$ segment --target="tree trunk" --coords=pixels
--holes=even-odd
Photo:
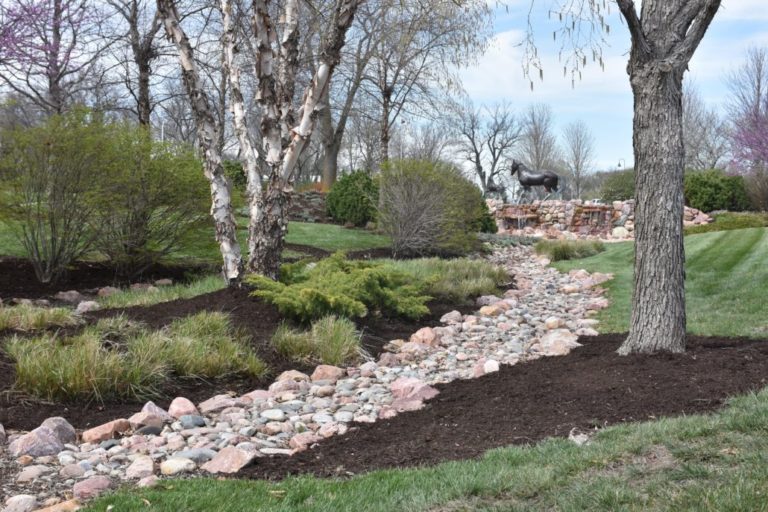
[[[210,184],[212,202],[211,213],[214,221],[216,236],[223,259],[223,274],[231,286],[239,283],[243,268],[240,248],[236,235],[236,222],[232,208],[230,186],[222,167],[221,154],[218,147],[220,127],[216,123],[213,111],[198,72],[189,40],[179,24],[179,18],[174,0],[158,0],[158,13],[163,22],[168,36],[174,43],[177,49],[182,71],[182,79],[187,92],[195,119],[198,141],[204,156],[204,173]]]
[[[335,141],[330,144],[324,144],[324,150],[322,164],[322,183],[325,189],[330,189],[337,179],[338,169],[338,158],[341,147],[341,145]]]
[[[683,198],[684,155],[682,129],[682,85],[683,69],[661,70],[658,60],[631,67],[631,80],[635,101],[635,110],[633,126],[633,140],[635,159],[636,185],[635,271],[630,334],[619,350],[619,354],[685,351],[686,322],[684,281]]]
[[[381,162],[382,164],[388,162],[389,158],[389,148],[391,136],[389,119],[391,108],[391,92],[385,88],[382,95],[382,114],[380,132],[380,144]]]
[[[326,190],[330,189],[337,179],[338,157],[340,146],[337,142],[336,132],[334,129],[332,116],[330,106],[330,101],[328,91],[326,91],[322,100],[323,107],[320,111],[319,116],[319,128],[323,147],[321,183]]]
[[[151,69],[148,61],[142,62],[140,58],[137,63],[139,72],[138,83],[137,105],[138,115],[138,121],[140,125],[145,128],[149,128],[150,124],[151,110],[152,112],[150,93],[150,83]]]
[[[253,223],[256,230],[248,265],[250,270],[275,280],[279,279],[279,273],[284,240],[288,222],[286,213],[289,196],[281,186],[278,179],[274,179],[269,185],[263,195],[263,203],[257,222]]]

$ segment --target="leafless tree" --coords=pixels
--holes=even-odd
[[[731,94],[728,102],[730,139],[733,158],[733,168],[744,174],[748,185],[747,190],[754,205],[762,209],[768,209],[768,48],[751,48],[747,53],[745,61],[729,75],[728,83]]]
[[[715,169],[725,165],[729,150],[728,129],[725,121],[716,110],[707,107],[697,89],[689,82],[685,82],[683,89],[683,129],[685,149],[685,169],[696,170]]]
[[[98,23],[100,15],[100,6],[87,0],[12,0],[12,6],[23,11],[33,11],[37,14],[20,18],[14,30],[24,31],[25,36],[22,41],[10,41],[11,48],[4,48],[4,57],[0,63],[0,80],[16,93],[26,98],[45,111],[51,113],[62,113],[72,98],[93,88],[103,69],[98,64],[105,45],[98,33]]]
[[[380,155],[383,161],[387,161],[392,128],[402,115],[409,113],[425,114],[432,111],[435,90],[448,90],[458,82],[450,70],[452,66],[461,65],[477,57],[485,47],[489,33],[490,10],[487,3],[482,1],[456,2],[452,0],[441,0],[434,2],[422,2],[418,0],[378,0],[378,20],[375,48],[371,64],[364,77],[363,86],[367,95],[377,103],[380,122]]]
[[[523,162],[533,170],[552,169],[557,168],[560,157],[560,150],[558,146],[557,137],[554,131],[554,117],[551,109],[547,104],[538,103],[530,106],[523,114],[521,122],[522,130],[519,148],[519,154]]]
[[[501,185],[503,172],[508,172],[507,162],[512,157],[511,153],[520,141],[523,129],[514,114],[509,104],[505,103],[498,104],[492,108],[477,108],[470,102],[455,105],[451,118],[456,134],[456,148],[462,160],[468,162],[471,166],[469,173],[478,181],[484,194],[494,191]]]
[[[564,156],[563,160],[566,168],[570,175],[574,194],[576,198],[581,198],[582,186],[585,175],[591,172],[594,166],[595,144],[594,138],[587,124],[582,121],[576,121],[569,124],[565,127],[563,133],[564,143]]]
[[[158,35],[162,27],[154,0],[107,0],[120,22],[111,26],[122,45],[114,45],[117,52],[128,50],[129,56],[118,56],[124,65],[120,70],[125,86],[135,105],[132,109],[137,117],[139,124],[145,127],[150,127],[150,118],[154,107],[151,94],[152,68],[161,55]]]

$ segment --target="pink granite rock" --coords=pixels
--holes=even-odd
[[[311,381],[326,380],[335,382],[345,376],[346,372],[344,369],[335,366],[327,365],[318,365],[314,371],[311,376]]]
[[[73,492],[74,497],[78,499],[88,499],[97,497],[112,486],[111,480],[105,476],[94,476],[85,480],[78,482],[74,485]]]
[[[173,418],[177,419],[185,415],[198,415],[200,414],[196,406],[189,400],[183,397],[177,397],[170,404],[168,412]]]
[[[252,461],[256,456],[256,452],[249,452],[230,446],[219,451],[216,456],[202,466],[202,469],[213,474],[226,473],[228,474],[237,472]]]
[[[119,434],[129,431],[131,428],[129,421],[125,419],[118,419],[98,426],[83,432],[82,437],[83,441],[87,443],[96,443],[116,437]]]

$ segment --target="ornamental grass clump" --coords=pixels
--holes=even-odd
[[[361,336],[353,322],[347,319],[330,315],[313,322],[310,330],[306,331],[295,329],[285,324],[281,324],[273,335],[271,341],[275,349],[284,356],[296,361],[306,363],[325,364],[337,366],[354,362],[360,358],[363,353],[361,345]]]
[[[426,284],[406,274],[387,267],[380,262],[346,260],[344,253],[339,252],[317,263],[302,262],[282,266],[281,281],[274,281],[263,276],[256,275],[248,277],[246,281],[256,288],[252,295],[259,297],[276,306],[282,314],[307,322],[329,315],[336,315],[349,318],[366,316],[370,311],[385,313],[416,319],[428,313],[426,302],[431,298],[423,292]]]
[[[489,295],[497,293],[499,287],[507,284],[510,280],[509,275],[503,268],[481,259],[458,258],[449,260],[437,258],[424,258],[409,260],[385,260],[385,267],[409,275],[415,280],[426,283],[425,292],[434,298],[451,301],[464,301],[482,295]]]
[[[76,335],[63,337],[56,334],[47,334],[29,339],[14,337],[6,343],[5,350],[15,360],[16,388],[33,396],[49,400],[95,399],[117,398],[122,399],[144,399],[158,396],[163,384],[173,376],[211,378],[234,373],[263,377],[267,371],[267,367],[246,344],[245,338],[233,329],[226,314],[203,312],[174,322],[166,328],[152,331],[142,324],[119,317],[108,318],[86,327]]]
[[[44,329],[50,327],[63,327],[76,325],[80,322],[71,309],[63,308],[46,308],[27,305],[21,305],[10,307],[0,305],[0,331],[8,329],[23,331],[30,331]]]
[[[267,365],[257,357],[247,344],[245,335],[233,329],[229,316],[225,313],[217,312],[203,312],[176,320],[165,329],[141,336],[134,343],[151,348],[158,353],[158,358],[165,362],[175,374],[182,376],[203,377],[208,378],[237,373],[260,377],[267,373]]]
[[[545,255],[552,261],[557,261],[579,259],[593,256],[605,250],[605,246],[602,242],[595,240],[580,240],[576,241],[562,240],[542,240],[534,246],[536,253]]]
[[[149,353],[117,349],[105,340],[99,324],[86,328],[77,336],[62,338],[54,334],[46,334],[32,339],[12,338],[6,345],[6,351],[16,362],[16,388],[31,395],[48,400],[68,400],[90,397],[100,400],[107,398],[144,399],[158,395],[158,386],[167,378],[167,366]]]

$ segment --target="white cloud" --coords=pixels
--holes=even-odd
[[[753,21],[768,20],[768,5],[766,5],[766,0],[723,0],[720,10],[717,14],[717,17],[730,20],[738,20]]]

